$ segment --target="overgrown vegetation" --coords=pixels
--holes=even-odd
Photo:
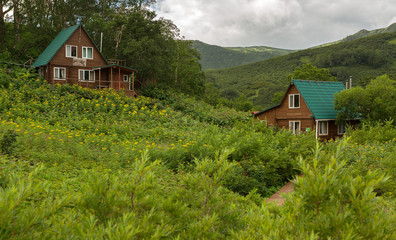
[[[141,83],[156,82],[190,94],[203,94],[205,77],[201,69],[198,52],[191,47],[192,42],[184,40],[179,34],[178,28],[169,20],[158,18],[155,12],[150,7],[157,1],[153,0],[133,0],[129,1],[115,0],[82,1],[78,0],[60,1],[29,1],[1,0],[0,5],[0,64],[12,62],[29,67],[52,41],[61,30],[80,23],[87,31],[96,46],[100,46],[101,40],[103,40],[102,54],[107,59],[120,59],[126,62],[128,66],[138,70],[137,78]],[[8,16],[5,12],[13,14]]]
[[[280,49],[262,46],[250,47],[223,47],[212,45],[207,44],[199,41],[193,41],[193,47],[199,52],[201,57],[200,62],[202,66],[203,70],[228,68],[246,64],[260,61],[278,56],[284,55],[294,51],[292,50]]]
[[[325,68],[329,69],[330,73],[340,81],[346,81],[352,76],[354,86],[366,86],[370,80],[384,74],[393,75],[396,71],[396,52],[394,42],[396,38],[396,33],[385,33],[378,35],[362,38],[352,41],[344,42],[324,47],[308,49],[295,52],[282,56],[259,62],[237,67],[227,69],[206,71],[207,80],[216,87],[224,91],[233,91],[238,95],[243,94],[257,106],[264,108],[271,106],[274,93],[285,90],[289,84],[288,77],[296,67],[300,67],[304,64],[309,63],[319,68]]]
[[[348,132],[349,141],[334,141],[322,146],[315,142],[313,134],[296,136],[285,130],[268,128],[238,112],[225,108],[216,108],[178,93],[151,89],[145,93],[155,98],[143,97],[132,99],[109,90],[93,90],[69,85],[51,86],[31,72],[21,69],[8,72],[0,70],[0,78],[7,82],[0,90],[0,133],[2,146],[10,151],[0,153],[0,239],[44,239],[49,238],[72,239],[160,239],[255,239],[265,237],[274,239],[395,239],[395,171],[396,131],[392,123],[382,130],[388,134],[381,139],[377,133],[383,128],[367,126],[356,132]],[[296,180],[296,192],[290,195],[282,208],[265,203],[264,199],[299,173],[304,175]]]

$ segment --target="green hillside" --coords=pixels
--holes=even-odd
[[[352,131],[348,141],[333,141],[324,145],[315,142],[313,133],[294,135],[286,130],[267,128],[263,123],[249,119],[248,114],[219,106],[215,108],[194,98],[175,92],[158,89],[146,89],[143,96],[133,99],[112,90],[96,90],[67,85],[50,86],[37,75],[22,69],[12,70],[6,67],[0,69],[0,239],[260,239],[264,236],[274,239],[347,239],[353,236],[359,239],[394,239],[396,173],[394,163],[396,140],[396,129],[390,125],[363,129],[355,135]],[[295,180],[295,193],[289,196],[282,207],[265,202],[265,198],[300,173],[304,176]]]
[[[384,33],[391,33],[396,32],[396,23],[394,23],[389,26],[384,28],[377,29],[369,31],[370,30],[363,29],[356,33],[352,35],[350,35],[339,41],[345,42],[350,41],[361,38],[366,37],[372,36]]]
[[[323,68],[328,68],[332,75],[336,76],[339,81],[345,81],[352,75],[354,85],[365,85],[369,79],[384,74],[394,74],[396,71],[396,33],[385,33],[319,48],[314,48],[295,52],[282,56],[242,66],[227,69],[206,71],[207,80],[223,91],[235,91],[239,94],[245,94],[256,105],[266,108],[273,104],[271,101],[274,93],[278,91],[284,91],[289,84],[288,75],[292,73],[295,67],[299,66],[309,62],[318,67]]]
[[[387,27],[373,30],[369,30],[363,29],[354,34],[348,36],[342,39],[337,41],[324,44],[317,46],[314,47],[314,48],[327,46],[335,44],[342,42],[346,42],[354,40],[361,38],[372,36],[384,33],[391,33],[396,32],[396,23],[393,23]]]
[[[211,45],[198,41],[194,41],[193,46],[200,54],[201,58],[200,62],[202,66],[203,70],[228,68],[241,65],[259,61],[270,58],[286,54],[292,52],[292,50],[279,49],[275,48],[260,46],[262,47],[234,47],[230,48]]]

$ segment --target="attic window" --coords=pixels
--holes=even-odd
[[[300,108],[300,94],[289,94],[289,108]]]
[[[70,57],[75,58],[77,57],[77,46],[67,45],[66,46],[66,57]]]
[[[82,58],[94,59],[93,58],[93,48],[91,47],[82,47]]]

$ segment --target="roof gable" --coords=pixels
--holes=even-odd
[[[316,119],[335,119],[337,115],[338,111],[334,110],[334,95],[339,92],[345,89],[342,82],[318,81],[297,80],[293,80],[293,83],[297,88],[314,117]]]
[[[88,35],[83,27],[79,24],[65,29],[60,32],[55,38],[41,54],[36,60],[33,64],[32,67],[38,67],[47,65],[52,59],[55,55],[60,49],[75,32],[79,27],[81,27],[90,40],[92,42],[96,49],[98,49],[96,45],[89,35]],[[103,56],[101,52],[99,51],[100,55],[104,60],[107,64],[107,61]]]
[[[43,66],[48,64],[54,56],[65,43],[78,28],[81,25],[77,25],[70,27],[61,31],[50,44],[41,54],[32,65],[34,67],[38,67]]]

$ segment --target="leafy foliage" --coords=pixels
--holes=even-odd
[[[104,34],[102,54],[108,59],[122,59],[131,67],[138,70],[137,77],[141,84],[152,83],[160,83],[174,88],[189,94],[203,94],[205,77],[201,69],[198,52],[191,47],[192,42],[183,40],[179,35],[179,30],[172,22],[161,18],[157,18],[156,13],[148,7],[157,1],[136,0],[132,1],[116,0],[84,1],[77,0],[65,1],[37,1],[33,0],[19,1],[5,1],[8,8],[13,11],[13,20],[4,18],[1,14],[0,29],[2,36],[0,50],[0,62],[15,62],[21,65],[30,66],[51,42],[62,29],[78,24],[83,25],[97,46],[100,46],[102,32]],[[0,77],[0,88],[3,84]]]
[[[366,127],[357,134],[348,130],[349,141],[330,142],[311,151],[317,144],[313,134],[293,135],[287,130],[267,128],[263,123],[248,119],[246,114],[225,108],[217,108],[176,92],[154,89],[147,93],[157,98],[141,97],[132,99],[110,90],[95,90],[66,85],[51,86],[31,72],[20,69],[10,72],[1,71],[1,75],[8,79],[8,87],[0,90],[0,136],[15,131],[17,144],[8,155],[0,154],[0,239],[31,239],[67,238],[74,239],[159,239],[255,239],[265,237],[276,239],[316,239],[321,238],[350,239],[354,238],[393,239],[395,235],[394,181],[395,127],[391,124],[383,130],[388,133],[387,138],[365,142],[361,136],[376,135],[380,127]],[[296,190],[282,208],[266,203],[263,200],[298,173],[304,174],[296,182]]]
[[[348,89],[336,94],[335,99],[335,109],[339,111],[337,118],[340,121],[347,119],[352,119],[359,116],[370,121],[379,121],[384,122],[393,119],[396,115],[396,80],[390,79],[388,75],[383,75],[371,81],[365,88],[359,87]]]
[[[246,64],[260,61],[278,56],[287,54],[294,51],[290,50],[280,49],[262,46],[261,47],[255,46],[257,47],[223,47],[212,45],[207,44],[200,41],[193,41],[193,47],[200,53],[201,57],[200,64],[201,62],[203,70],[228,68]]]
[[[331,75],[328,69],[320,68],[318,68],[308,62],[301,67],[296,67],[291,75],[289,75],[289,80],[296,79],[306,80],[327,81],[335,81],[338,79],[337,78]]]
[[[368,84],[368,80],[386,74],[391,75],[395,73],[396,51],[393,42],[396,38],[396,33],[385,33],[352,41],[344,42],[328,46],[297,51],[286,55],[242,66],[227,69],[206,71],[207,80],[221,90],[228,89],[232,89],[240,94],[244,94],[252,101],[254,105],[263,108],[269,107],[273,104],[272,99],[274,93],[281,91],[285,91],[289,83],[288,76],[293,73],[294,69],[303,65],[309,63],[320,68],[325,68],[329,69],[331,75],[335,77],[340,81],[346,81],[353,75],[353,86],[364,86]]]

